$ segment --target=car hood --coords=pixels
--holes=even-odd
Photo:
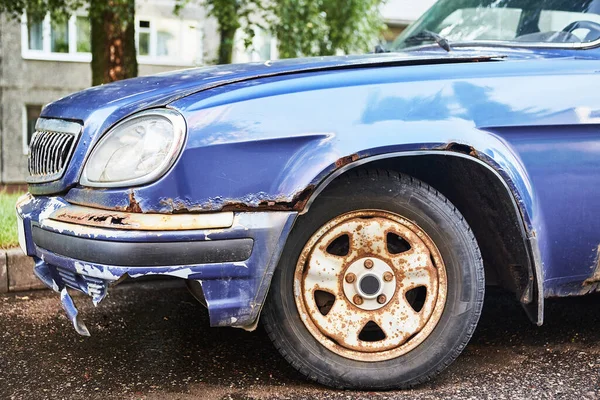
[[[69,95],[45,107],[41,116],[81,121],[85,126],[89,123],[106,122],[107,118],[114,122],[132,113],[148,108],[164,106],[173,101],[200,91],[236,82],[258,78],[305,72],[338,69],[392,65],[405,65],[485,61],[493,59],[495,54],[477,51],[454,53],[441,53],[437,51],[421,51],[412,53],[395,53],[305,58],[271,61],[260,63],[235,64],[189,69],[149,76],[130,79],[94,87]]]
[[[356,56],[310,58],[275,61],[260,63],[226,65],[184,70],[151,76],[136,78],[90,88],[65,97],[44,107],[41,117],[65,119],[82,123],[83,128],[69,164],[62,178],[56,181],[29,185],[30,191],[40,194],[56,193],[65,191],[79,182],[80,169],[94,145],[110,127],[128,116],[145,109],[165,106],[176,100],[201,91],[238,82],[261,78],[329,70],[405,65],[414,65],[487,61],[498,59],[494,54],[485,52],[472,52],[441,53],[437,51],[421,51],[412,53],[393,53]]]

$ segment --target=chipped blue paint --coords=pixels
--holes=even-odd
[[[80,318],[79,313],[71,297],[68,293],[66,288],[62,288],[60,292],[61,303],[69,319],[72,323],[77,333],[83,336],[91,336],[88,329]]]
[[[73,230],[52,228],[40,215],[47,215],[46,207],[54,208],[56,204],[64,204],[64,200],[57,197],[37,197],[28,203],[22,203],[19,208],[20,215],[24,218],[26,226],[38,225],[47,230],[67,235],[104,240],[116,240],[134,242],[163,242],[187,240],[218,240],[240,238],[251,238],[255,241],[251,257],[242,262],[181,265],[162,267],[125,267],[109,265],[102,265],[68,258],[46,250],[35,245],[30,234],[26,234],[28,254],[36,261],[36,274],[49,287],[62,294],[68,284],[61,277],[57,267],[77,274],[83,277],[91,277],[101,279],[108,285],[126,276],[133,278],[154,275],[162,275],[201,281],[204,294],[209,306],[211,326],[237,326],[244,327],[254,324],[266,296],[268,285],[262,284],[265,279],[270,280],[287,236],[291,228],[296,212],[273,212],[237,213],[234,217],[234,223],[231,228],[190,231],[123,231],[115,232],[109,229],[92,228],[73,225]],[[77,288],[85,293],[85,288]]]

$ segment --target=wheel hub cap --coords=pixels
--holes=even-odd
[[[362,210],[341,215],[322,226],[310,239],[305,246],[298,261],[294,278],[295,300],[302,320],[309,331],[319,342],[332,351],[348,358],[364,361],[381,361],[397,357],[411,350],[428,337],[440,319],[446,301],[446,270],[438,249],[425,232],[415,224],[396,214],[379,210]]]
[[[354,303],[354,305],[364,310],[376,310],[381,308],[386,305],[393,296],[396,290],[396,280],[392,269],[385,261],[371,257],[369,258],[360,258],[353,262],[346,270],[343,281],[343,291],[347,300]],[[384,274],[391,273],[393,278],[389,281],[384,281]],[[353,299],[358,295],[363,301],[358,305]],[[385,295],[386,300],[380,303],[377,298],[381,295]],[[365,261],[371,261],[372,267],[367,269],[365,266]],[[356,278],[350,283],[347,275],[354,275]]]

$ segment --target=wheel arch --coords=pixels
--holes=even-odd
[[[390,171],[410,175],[427,183],[448,198],[463,215],[473,230],[478,242],[482,253],[487,281],[498,285],[515,293],[532,322],[541,325],[543,321],[544,300],[543,293],[543,275],[536,237],[527,233],[523,210],[518,201],[519,194],[515,193],[504,177],[493,167],[479,158],[473,157],[468,147],[456,144],[448,150],[427,150],[396,152],[349,160],[350,162],[339,168],[318,183],[301,213],[306,213],[315,199],[335,180],[352,170],[362,168],[373,170]]]

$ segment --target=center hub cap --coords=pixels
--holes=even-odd
[[[369,257],[356,260],[349,266],[345,273],[343,281],[343,290],[347,299],[356,306],[364,310],[376,310],[386,305],[393,297],[396,290],[396,278],[393,270],[386,262],[374,257]]]
[[[372,296],[378,294],[381,287],[380,281],[376,276],[372,275],[366,275],[361,278],[359,285],[359,289],[363,294],[365,296]]]

